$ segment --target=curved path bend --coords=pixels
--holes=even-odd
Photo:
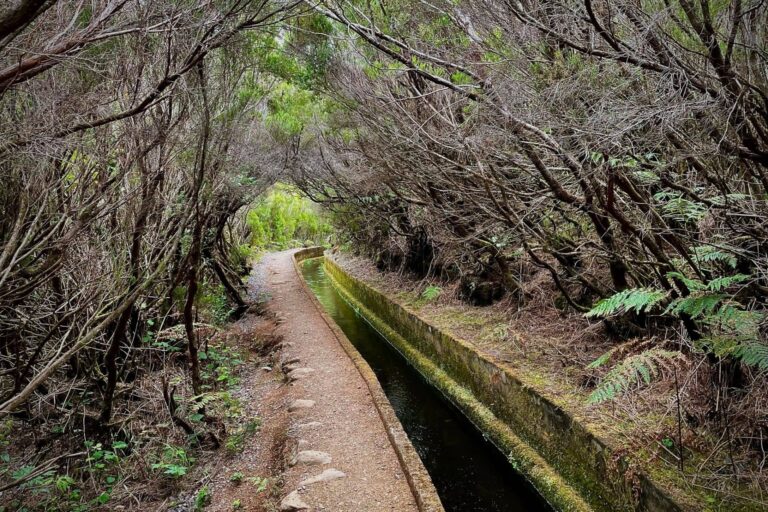
[[[270,297],[267,307],[277,315],[280,323],[277,332],[283,336],[283,354],[284,370],[293,381],[285,405],[289,411],[291,426],[289,430],[295,449],[289,456],[291,465],[286,469],[284,487],[287,495],[282,504],[282,510],[323,510],[337,512],[370,512],[387,511],[408,512],[418,510],[412,493],[365,382],[307,294],[293,265],[293,250],[265,255],[261,263],[266,290]]]

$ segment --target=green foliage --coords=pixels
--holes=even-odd
[[[271,34],[257,32],[249,34],[250,53],[259,63],[260,70],[293,85],[308,89],[323,82],[331,61],[334,49],[332,44],[333,40],[327,36],[333,34],[333,26],[328,18],[320,14],[308,12],[291,20],[285,27],[287,31],[282,33],[279,38]]]
[[[732,276],[726,276],[714,279],[707,283],[706,288],[711,291],[720,291],[730,287],[736,284],[742,283],[750,278],[750,276],[742,274],[737,274]]]
[[[69,473],[73,468],[68,466],[65,473],[59,473],[55,468],[40,472],[41,468],[30,464],[20,466],[13,461],[8,453],[0,453],[0,476],[15,480],[29,478],[19,486],[30,494],[34,502],[34,507],[26,508],[23,503],[19,503],[12,510],[55,510],[81,512],[100,508],[111,500],[113,487],[118,482],[121,469],[120,464],[124,456],[122,452],[130,446],[124,441],[114,441],[110,447],[90,440],[84,443],[86,454],[83,465],[77,470],[81,477],[78,481]],[[91,485],[90,499],[86,499],[80,486],[87,480]]]
[[[257,494],[263,492],[267,487],[269,483],[269,478],[263,478],[256,476],[254,477],[249,477],[248,480],[256,489],[255,491]]]
[[[311,201],[303,196],[293,187],[279,183],[271,191],[258,201],[247,214],[247,223],[251,232],[251,246],[257,249],[266,249],[271,248],[280,249],[302,245],[306,240],[319,245],[325,242],[332,232],[332,227]]]
[[[236,471],[230,475],[229,480],[231,482],[237,484],[241,483],[244,477],[243,473],[239,471]]]
[[[721,263],[732,269],[736,267],[737,263],[736,257],[733,254],[721,249],[710,246],[697,246],[693,248],[692,255],[692,259],[697,265],[707,267],[714,263]]]
[[[661,205],[661,211],[667,217],[681,223],[691,222],[695,223],[700,221],[708,214],[708,209],[706,205],[686,199],[682,194],[672,191],[663,191],[654,195],[654,200],[658,201]]]
[[[167,444],[164,449],[161,457],[159,461],[151,465],[151,468],[156,471],[161,471],[163,475],[172,479],[176,479],[186,475],[191,465],[194,463],[195,459],[189,456],[184,448]]]
[[[199,511],[203,509],[210,503],[211,499],[211,491],[208,486],[204,486],[195,494],[195,502],[194,507],[195,511]]]
[[[95,443],[91,441],[86,441],[85,446],[87,450],[87,456],[86,461],[88,465],[89,471],[96,472],[100,472],[106,470],[108,466],[118,463],[121,457],[114,451],[128,446],[124,442],[114,443],[112,449],[108,449],[102,446],[102,443]]]
[[[681,357],[682,353],[654,348],[632,356],[628,357],[612,368],[588,398],[589,403],[598,403],[613,399],[640,384],[649,384],[652,380],[660,375],[663,369]],[[610,355],[605,354],[589,365],[593,367],[600,366],[606,363]]]
[[[714,293],[714,290],[723,290],[731,285],[743,282],[748,276],[737,274],[738,275],[715,279],[709,282],[703,290],[694,292],[690,296],[673,301],[666,311],[671,314],[685,314],[700,321],[706,328],[707,335],[696,342],[699,350],[713,353],[719,357],[731,357],[762,370],[768,369],[768,346],[761,342],[760,325],[764,320],[765,315],[760,312],[746,310],[726,293]]]
[[[589,369],[595,369],[603,366],[611,359],[616,350],[615,348],[606,352],[601,355],[595,360],[586,367]]]
[[[757,367],[761,370],[768,370],[768,345],[763,344],[755,340],[751,340],[737,344],[732,350],[731,354],[746,364]]]
[[[199,357],[200,361],[205,363],[201,375],[205,381],[212,382],[217,386],[222,386],[226,389],[230,389],[239,383],[236,373],[236,368],[244,362],[242,354],[234,348],[223,345],[210,345],[206,351],[200,352]]]
[[[324,119],[327,110],[325,100],[317,98],[313,92],[298,88],[288,83],[282,83],[275,87],[269,97],[268,105],[270,110],[265,119],[266,125],[270,128],[273,135],[279,140],[285,141],[292,137],[300,135],[306,127],[312,124],[320,124]]]
[[[221,326],[227,323],[233,313],[233,309],[230,304],[224,289],[222,285],[215,285],[209,282],[206,282],[200,287],[200,291],[197,296],[197,305],[205,311],[207,316],[214,325]]]
[[[655,305],[664,300],[667,296],[665,292],[648,288],[636,288],[622,291],[598,302],[585,316],[592,318],[597,317],[604,317],[626,312],[633,311],[636,313],[646,312],[652,309]]]
[[[768,346],[761,342],[759,327],[764,319],[763,313],[747,310],[734,299],[735,293],[734,288],[750,280],[751,276],[740,273],[716,277],[706,282],[690,278],[681,272],[674,271],[666,274],[681,291],[685,289],[686,294],[672,299],[661,314],[667,316],[686,317],[699,323],[704,329],[705,335],[695,343],[697,350],[722,357],[731,357],[762,370],[768,369]],[[605,376],[596,390],[591,394],[589,401],[594,403],[612,399],[639,383],[649,383],[653,377],[658,375],[663,363],[678,357],[679,353],[652,349],[629,357],[617,365]],[[631,311],[638,313],[648,311],[668,297],[666,292],[649,288],[628,289],[600,301],[587,313],[586,317],[604,317]],[[710,248],[694,248],[693,254],[697,261],[722,264],[732,268],[736,263],[732,255]],[[591,370],[605,365],[615,353],[614,349],[605,353],[588,365]]]
[[[686,315],[692,319],[696,319],[703,315],[711,316],[718,306],[727,295],[722,294],[700,293],[695,293],[686,297],[675,299],[663,313],[677,316]]]
[[[704,315],[712,315],[716,309],[728,295],[720,292],[734,285],[748,280],[749,276],[742,274],[738,274],[716,278],[706,283],[689,278],[679,272],[670,272],[666,275],[684,285],[690,293],[686,296],[674,299],[662,314],[675,316],[686,315],[694,319]],[[650,288],[635,288],[625,290],[601,300],[585,315],[590,318],[603,317],[632,311],[636,313],[647,312],[667,298],[667,292]]]
[[[225,447],[226,451],[230,454],[235,454],[240,452],[244,449],[245,445],[245,435],[243,431],[237,431],[230,434],[227,439],[225,443]]]
[[[451,82],[457,85],[470,85],[474,83],[474,80],[469,76],[464,73],[456,71],[450,76]]]
[[[684,284],[689,289],[689,295],[674,299],[663,313],[678,316],[685,315],[693,319],[701,318],[704,324],[720,329],[742,317],[742,313],[747,313],[736,303],[730,299],[729,293],[724,293],[728,288],[748,280],[750,276],[738,274],[713,279],[706,283],[696,280],[690,279],[678,272],[669,272],[668,276]],[[734,326],[734,332],[738,331],[744,325]]]
[[[745,310],[733,301],[726,299],[713,314],[705,318],[704,321],[708,328],[708,335],[697,342],[700,350],[711,352],[721,358],[731,357],[762,370],[768,370],[768,346],[761,341],[760,326],[765,321],[765,314],[758,312]]]
[[[225,444],[225,448],[229,454],[233,454],[241,452],[245,448],[245,443],[249,436],[256,433],[260,429],[261,421],[257,418],[249,421],[244,425],[237,428],[229,435]]]
[[[191,397],[186,400],[186,405],[190,421],[195,422],[200,422],[205,418],[206,414],[210,414],[221,417],[239,419],[242,414],[242,403],[238,398],[234,397],[230,391],[210,391]]]
[[[434,301],[442,294],[442,290],[439,286],[429,285],[422,293],[420,297],[426,301]]]

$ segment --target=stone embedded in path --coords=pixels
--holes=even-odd
[[[298,491],[294,491],[289,494],[281,501],[280,506],[280,512],[294,512],[298,511],[307,510],[310,508],[301,498],[298,493]]]
[[[308,368],[298,368],[291,371],[287,374],[288,378],[292,382],[304,377],[309,374],[315,371],[314,369],[306,367]]]
[[[289,412],[293,412],[297,410],[311,408],[315,406],[315,401],[312,400],[298,399],[291,404],[288,409]]]
[[[303,451],[299,451],[291,462],[291,466],[298,464],[314,465],[329,464],[332,459],[328,453],[312,450],[307,450]]]
[[[293,357],[282,362],[282,366],[285,367],[290,366],[288,365],[293,365],[300,362],[300,358],[296,357]]]
[[[302,429],[309,429],[316,428],[322,426],[322,423],[317,421],[314,421],[310,422],[296,425],[296,428],[301,430]]]
[[[317,476],[306,479],[300,482],[300,487],[311,485],[317,483],[333,480],[346,477],[346,474],[334,468],[330,468],[325,470]]]
[[[312,421],[312,422],[296,424],[291,425],[289,429],[289,435],[296,437],[300,436],[302,431],[313,429],[322,426],[322,423],[317,421]]]

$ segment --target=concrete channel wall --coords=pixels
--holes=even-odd
[[[632,510],[653,512],[691,510],[690,505],[683,506],[646,475],[629,464],[594,433],[574,419],[569,413],[522,382],[513,371],[467,342],[441,331],[367,284],[348,274],[326,253],[325,270],[339,291],[437,388],[450,400],[493,442],[508,456],[510,463],[526,476],[557,510],[627,511]]]

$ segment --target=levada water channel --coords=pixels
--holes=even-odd
[[[303,261],[301,267],[304,279],[325,309],[372,368],[402,425],[422,460],[431,477],[445,509],[449,512],[531,512],[552,510],[531,485],[514,469],[506,458],[461,412],[426,381],[397,350],[340,296],[325,273],[323,267],[323,257]]]

